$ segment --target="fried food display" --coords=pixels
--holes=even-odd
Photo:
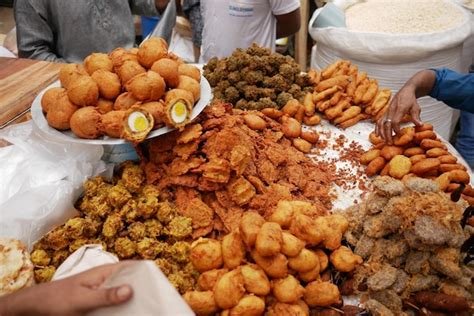
[[[302,74],[299,66],[293,58],[276,53],[271,53],[270,49],[254,44],[247,49],[236,49],[231,56],[222,59],[212,58],[204,68],[204,75],[213,89],[214,99],[232,103],[236,108],[243,109],[260,110],[266,108],[275,108],[279,109],[285,106],[290,99],[295,99],[302,102],[305,95],[313,92],[313,83],[309,75]],[[190,75],[189,66],[180,67],[181,72]],[[197,72],[193,70],[195,79],[198,79]]]
[[[472,242],[465,243],[469,235],[468,225],[465,229],[462,223],[463,213],[468,204],[464,201],[454,202],[431,180],[415,177],[410,177],[402,181],[387,176],[377,178],[373,181],[374,189],[364,200],[346,211],[350,225],[345,238],[356,253],[367,261],[356,267],[352,278],[346,280],[348,286],[347,295],[361,294],[367,298],[366,308],[373,311],[378,304],[377,310],[387,310],[394,314],[412,313],[422,309],[427,313],[441,313],[451,314],[462,311],[469,314],[473,302],[472,291],[472,267],[467,263],[473,259],[464,253]],[[335,265],[337,252],[346,250],[342,247],[330,255],[331,262]],[[346,263],[351,261],[343,258]]]
[[[131,162],[125,162],[120,166],[114,178],[107,180],[101,177],[97,177],[84,182],[84,195],[76,202],[76,208],[80,211],[80,216],[70,219],[64,224],[54,229],[44,236],[34,245],[31,255],[34,266],[36,282],[43,282],[49,281],[56,269],[67,257],[84,244],[101,244],[106,251],[116,254],[121,259],[144,259],[153,260],[177,290],[182,294],[197,289],[197,282],[199,275],[190,263],[190,255],[191,245],[190,238],[192,231],[192,219],[178,215],[176,204],[169,202],[164,194],[154,185],[146,184],[144,172],[140,166]]]
[[[84,59],[84,66],[75,64],[68,64],[61,67],[59,76],[62,88],[53,88],[46,91],[41,100],[41,105],[50,126],[60,130],[67,130],[71,127],[70,119],[78,107],[95,107],[100,115],[115,111],[104,118],[104,122],[95,130],[86,133],[76,124],[73,131],[79,138],[97,138],[101,136],[122,137],[136,143],[147,139],[142,135],[148,135],[150,125],[152,130],[157,129],[166,125],[171,128],[177,128],[181,130],[189,123],[194,105],[200,98],[201,89],[200,82],[200,70],[194,66],[184,64],[177,56],[167,50],[167,44],[163,39],[153,38],[144,42],[140,48],[127,50],[122,48],[115,49],[109,55],[101,53],[93,53]],[[128,122],[129,116],[116,111],[129,111],[132,107],[139,108],[146,120],[136,118],[140,116],[137,112],[132,116],[133,124]],[[89,121],[99,122],[103,119],[94,114],[94,119],[89,115]],[[135,123],[140,121],[148,124],[142,124],[139,130]],[[62,97],[63,93],[67,94],[70,104]],[[51,108],[57,109],[58,113],[49,113]],[[112,122],[119,119],[123,121]],[[85,119],[83,114],[80,119]],[[79,115],[74,118],[78,120]]]
[[[368,176],[382,175],[386,176],[388,175],[396,179],[403,179],[406,177],[416,176],[433,180],[439,184],[441,190],[447,191],[450,183],[460,183],[469,184],[470,177],[466,167],[458,162],[457,158],[448,151],[446,146],[436,135],[431,124],[427,123],[419,127],[405,127],[401,129],[399,135],[394,138],[394,145],[387,145],[373,133],[370,134],[369,139],[374,146],[361,156],[360,161],[362,164],[367,165],[366,172]]]
[[[291,304],[298,305],[309,311],[309,307],[325,307],[341,304],[341,295],[338,286],[328,281],[322,281],[322,274],[328,272],[328,258],[323,249],[331,251],[330,261],[339,272],[353,272],[362,262],[362,258],[346,247],[340,246],[343,234],[350,224],[340,214],[310,217],[303,214],[308,214],[316,207],[309,202],[297,201],[280,201],[280,214],[274,217],[278,222],[267,221],[255,212],[248,212],[243,215],[240,222],[240,228],[223,237],[222,241],[211,239],[199,239],[192,246],[190,257],[195,269],[201,272],[200,288],[184,294],[185,298],[196,313],[201,314],[203,303],[197,304],[195,297],[213,297],[218,308],[213,310],[214,314],[220,310],[242,310],[244,305],[259,315],[266,310],[270,313],[278,304]],[[315,229],[322,232],[320,242],[313,245],[307,244],[288,231],[283,231],[279,223],[283,218],[283,214],[286,214],[284,227],[292,226],[292,222],[296,221],[296,215],[306,216],[315,225]],[[337,248],[330,250],[326,247],[324,240],[333,240],[335,238],[339,240]],[[254,263],[245,260],[247,251]],[[314,227],[304,227],[308,233]],[[257,300],[250,300],[249,297],[261,297]],[[283,254],[285,248],[290,250]],[[226,269],[221,269],[224,263]],[[212,307],[207,305],[206,310]]]

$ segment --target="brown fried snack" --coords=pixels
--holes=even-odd
[[[166,86],[172,89],[177,87],[179,83],[179,76],[180,74],[178,70],[179,66],[177,62],[171,59],[167,58],[162,58],[152,64],[151,70],[159,74],[165,80]]]
[[[138,60],[142,66],[147,68],[151,68],[153,64],[157,61],[162,58],[166,58],[168,55],[168,45],[164,39],[155,37],[151,37],[151,38],[143,42],[140,46],[138,50]]]
[[[146,69],[142,67],[137,61],[126,60],[116,71],[119,76],[121,80],[122,85],[126,85],[127,82],[136,76],[140,74],[146,73]]]
[[[128,92],[124,92],[118,96],[114,103],[114,110],[127,110],[139,102],[133,95],[132,93]]]
[[[99,98],[99,89],[97,84],[90,76],[86,75],[82,75],[71,79],[68,85],[67,92],[69,98],[71,102],[79,106],[95,106]]]
[[[141,101],[156,101],[160,99],[165,93],[166,85],[164,80],[159,74],[152,71],[148,71],[147,73],[143,73],[135,76],[132,79],[128,80],[125,86],[128,92],[131,92],[135,98]]]
[[[198,82],[200,82],[201,78],[201,74],[200,70],[196,67],[192,65],[186,64],[183,64],[179,65],[179,75],[182,75],[187,76],[192,78]]]
[[[77,111],[78,107],[71,102],[68,97],[65,91],[64,91],[58,95],[58,99],[53,103],[49,104],[48,111],[46,117],[46,121],[47,119],[49,125],[57,129],[62,130],[66,130],[70,128],[70,120],[73,114]]]
[[[116,138],[120,138],[123,133],[123,122],[126,117],[126,111],[111,111],[102,115],[99,125],[99,132],[110,137]]]
[[[179,78],[179,83],[177,87],[175,88],[188,91],[192,93],[194,102],[192,103],[195,103],[200,99],[201,91],[200,83],[194,79],[190,77],[184,75],[180,75]]]
[[[74,64],[65,64],[60,68],[59,73],[59,79],[61,83],[62,87],[66,88],[66,90],[69,86],[69,83],[77,77],[81,75],[86,75],[88,74],[82,65]]]
[[[111,100],[115,100],[120,93],[122,88],[119,77],[115,73],[101,69],[95,71],[91,76],[98,86],[100,96],[106,99]]]
[[[100,129],[101,115],[95,107],[88,106],[78,109],[71,117],[70,121],[70,125],[71,129],[76,136],[81,138],[92,139],[98,138],[101,134]]]
[[[112,61],[107,54],[101,53],[93,53],[85,58],[84,61],[84,67],[89,75],[91,75],[98,70],[103,70],[109,72],[113,72],[113,68],[114,66]]]
[[[43,95],[43,96],[41,100],[41,105],[43,112],[47,113],[49,109],[52,104],[58,102],[59,97],[60,98],[61,94],[66,93],[66,89],[57,87],[55,88],[51,88],[46,91]]]

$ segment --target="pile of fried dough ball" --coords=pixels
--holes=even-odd
[[[329,280],[320,275],[327,269],[330,262],[336,271],[351,272],[362,262],[362,258],[352,253],[350,249],[341,245],[342,237],[350,224],[342,215],[336,214],[313,218],[305,214],[313,208],[312,203],[300,201],[280,201],[272,215],[266,220],[256,212],[246,212],[241,219],[239,229],[223,237],[221,241],[208,238],[200,238],[191,245],[190,259],[195,269],[201,273],[198,279],[199,290],[186,292],[183,297],[197,315],[210,315],[221,311],[221,315],[261,315],[266,311],[268,315],[309,315],[309,308],[324,307],[341,304],[341,297],[338,287]]]
[[[179,57],[169,52],[167,42],[160,38],[152,38],[142,43],[141,47],[129,49],[117,48],[109,54],[93,53],[85,59],[83,65],[75,64],[66,64],[60,69],[59,78],[62,87],[52,88],[46,91],[40,102],[49,125],[58,130],[71,130],[78,138],[95,139],[103,135],[115,138],[124,138],[134,141],[141,138],[151,130],[164,126],[181,127],[187,123],[193,107],[200,97],[200,70],[192,65],[185,64]]]
[[[221,59],[214,57],[204,67],[204,75],[213,89],[214,99],[230,103],[240,109],[260,110],[264,108],[281,108],[291,99],[302,100],[306,92],[312,92],[314,87],[308,75],[301,72],[300,67],[293,58],[276,53],[271,53],[270,49],[261,47],[254,43],[247,50],[236,49],[231,56]]]
[[[421,126],[412,126],[402,128],[398,136],[396,136],[392,145],[385,144],[382,138],[377,136],[373,133],[369,134],[369,139],[374,146],[360,157],[361,164],[367,165],[366,172],[368,176],[373,176],[377,175],[386,176],[390,176],[396,179],[415,176],[430,179],[437,182],[442,191],[451,192],[455,190],[459,187],[459,182],[468,185],[463,192],[463,198],[474,206],[474,189],[469,185],[470,177],[466,167],[458,161],[456,157],[449,152],[447,147],[438,137],[431,124],[426,123]]]
[[[101,244],[104,250],[114,254],[120,259],[125,259],[153,260],[177,290],[182,293],[194,288],[199,274],[193,267],[189,260],[189,252],[191,244],[192,222],[190,218],[179,215],[176,205],[163,198],[157,186],[146,184],[144,172],[139,166],[129,161],[122,164],[114,179],[108,180],[101,177],[92,178],[84,183],[84,196],[75,204],[81,216],[69,219],[66,223],[52,230],[39,240],[34,246],[31,255],[31,260],[35,266],[34,271],[36,282],[46,282],[50,280],[59,266],[75,251],[85,244]]]

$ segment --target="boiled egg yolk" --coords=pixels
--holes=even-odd
[[[186,105],[183,102],[179,101],[172,106],[171,113],[171,117],[174,122],[178,124],[185,122],[188,113]]]
[[[129,115],[128,120],[128,125],[133,132],[141,132],[145,130],[149,127],[149,122],[147,118],[144,113],[140,112],[133,112]]]

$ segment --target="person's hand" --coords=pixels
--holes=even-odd
[[[387,144],[391,145],[393,141],[393,130],[397,135],[400,131],[400,124],[403,118],[406,114],[410,114],[412,121],[415,125],[420,126],[423,124],[420,118],[420,114],[421,110],[419,105],[418,105],[414,87],[408,86],[404,86],[395,96],[392,100],[389,108],[381,119],[379,119],[376,125],[376,134],[384,139]]]
[[[61,280],[30,287],[0,299],[0,315],[81,315],[96,309],[103,307],[122,304],[130,299],[133,295],[133,289],[128,285],[122,285],[117,287],[105,289],[99,289],[106,279],[115,272],[130,264],[127,262],[120,263],[105,265],[92,269],[71,277]]]

